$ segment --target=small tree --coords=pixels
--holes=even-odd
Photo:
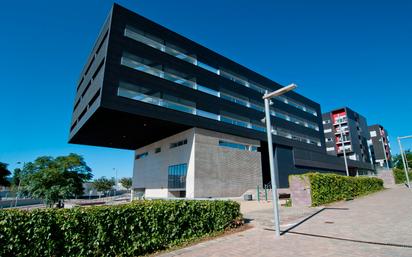
[[[10,186],[10,183],[8,179],[7,178],[11,173],[7,168],[8,164],[0,162],[0,186],[6,186],[6,187]]]
[[[128,190],[131,189],[132,185],[132,178],[128,177],[123,177],[125,178],[121,178],[120,181],[121,185]]]
[[[44,156],[37,158],[34,162],[30,162],[25,165],[23,171],[24,176],[19,176],[22,186],[33,196],[44,200],[47,205],[51,206],[55,203],[68,198],[83,194],[83,182],[85,182],[92,178],[91,169],[86,164],[82,156],[75,154],[70,154],[67,156],[62,156],[54,158],[49,156]]]
[[[112,188],[115,184],[115,182],[114,178],[109,179],[103,176],[103,177],[96,179],[92,182],[92,184],[93,188],[97,191],[101,193],[106,192],[112,189]]]

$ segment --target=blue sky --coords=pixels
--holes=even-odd
[[[412,134],[411,107],[412,87],[412,1],[389,0],[385,1],[304,1],[276,1],[223,0],[193,1],[186,0],[172,1],[124,1],[117,2],[124,6],[262,74],[282,84],[295,83],[299,85],[298,92],[321,104],[323,112],[345,105],[366,116],[369,124],[380,123],[387,128],[391,137],[393,151],[398,152],[395,136]],[[70,1],[16,1],[3,1],[0,11],[0,118],[0,161],[9,163],[11,168],[18,166],[17,162],[31,161],[39,155],[57,156],[75,152],[83,155],[96,176],[114,176],[113,168],[117,169],[120,176],[132,176],[133,152],[114,149],[67,144],[67,140],[77,79],[112,3],[106,0]],[[412,148],[412,140],[405,143],[406,148]]]

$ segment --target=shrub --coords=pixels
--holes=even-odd
[[[17,210],[0,210],[0,256],[138,256],[185,242],[192,239],[208,235],[225,229],[233,225],[241,217],[239,203],[231,201],[191,201],[179,200],[173,201],[158,200],[154,201],[136,201],[129,204],[114,206],[81,207],[70,209],[39,209],[31,211]]]
[[[393,170],[393,174],[395,179],[395,183],[398,184],[404,183],[408,180],[406,180],[405,171],[401,169],[394,168]],[[408,172],[409,178],[411,181],[412,179],[412,171],[410,171]]]
[[[383,189],[383,180],[377,178],[365,177],[349,177],[335,174],[310,173],[306,174],[309,178],[311,191],[312,206],[318,206],[324,204],[347,199],[351,199],[355,197],[378,191]]]

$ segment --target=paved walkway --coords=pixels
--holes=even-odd
[[[253,228],[246,231],[199,244],[162,255],[163,257],[170,256],[189,257],[187,256],[208,257],[259,256],[282,257],[311,256],[315,257],[326,256],[344,257],[349,256],[367,257],[386,256],[412,257],[412,191],[405,188],[397,187],[347,202],[341,202],[320,210],[314,214],[310,218],[287,231],[280,239],[276,239],[271,228],[271,223],[267,215],[255,213],[244,214],[246,217],[251,216],[255,219],[252,222]],[[283,220],[281,224],[290,223],[292,220]],[[289,226],[282,226],[283,231]],[[267,209],[263,211],[270,214]]]

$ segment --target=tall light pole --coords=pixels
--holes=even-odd
[[[381,143],[382,141],[383,153],[385,157],[385,160],[387,168],[388,169],[389,169],[389,165],[387,156],[386,152],[386,148],[384,143],[384,139],[382,135],[381,136],[381,141],[380,139]]]
[[[115,168],[112,169],[115,171],[115,192],[117,193],[118,188],[117,173],[117,169]]]
[[[345,165],[346,175],[349,176],[348,164],[347,162],[346,153],[346,149],[344,143],[343,133],[341,123],[342,123],[341,118],[341,117],[342,116],[338,115],[338,120],[340,135],[341,136],[342,150],[343,152]]]
[[[397,137],[398,142],[403,163],[405,174],[407,181],[408,188],[412,188],[410,186],[410,183],[408,171],[409,170],[406,157],[404,154],[401,143],[401,139],[412,138],[412,134],[411,136]]]
[[[294,84],[291,84],[287,86],[270,93],[266,90],[263,97],[265,106],[265,118],[267,135],[268,143],[268,148],[270,168],[270,172],[272,188],[272,195],[273,203],[274,219],[275,225],[276,237],[280,237],[280,221],[279,214],[278,197],[274,166],[273,150],[272,137],[272,128],[270,118],[270,99],[277,96],[281,95],[298,87]]]

